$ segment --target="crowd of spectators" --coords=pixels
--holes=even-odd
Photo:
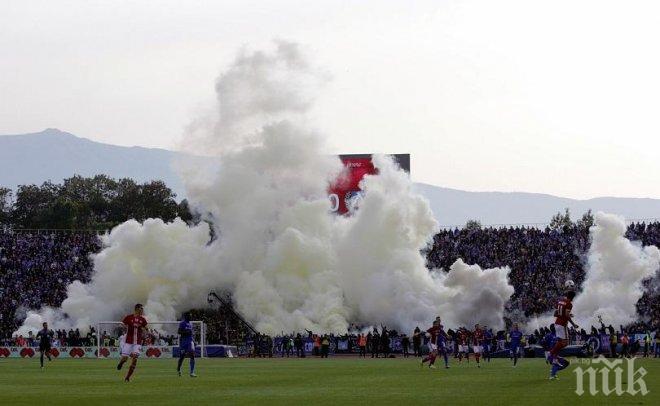
[[[52,345],[55,347],[78,346],[90,346],[96,344],[96,332],[94,327],[91,325],[88,329],[86,334],[81,334],[80,329],[69,329],[68,331],[64,329],[57,329],[53,330],[53,341]],[[0,344],[6,346],[21,346],[34,347],[38,346],[39,339],[37,339],[36,332],[29,331],[27,336],[18,335],[18,336],[4,338],[0,338]]]
[[[585,276],[584,265],[590,242],[588,228],[576,225],[554,229],[541,229],[533,227],[477,228],[450,229],[439,232],[434,238],[432,247],[427,251],[427,260],[429,268],[440,268],[447,270],[459,258],[470,264],[477,264],[484,268],[510,266],[510,280],[516,290],[507,306],[507,311],[511,314],[521,312],[527,317],[541,314],[551,310],[557,297],[561,295],[564,282],[569,279],[574,280],[578,287],[583,281]],[[646,289],[637,306],[641,318],[654,327],[660,325],[660,297],[657,286],[653,286],[652,280],[645,280],[644,284]],[[632,223],[628,228],[626,235],[629,239],[639,241],[644,245],[654,245],[660,247],[660,222],[644,223]]]
[[[83,346],[96,346],[98,338],[97,332],[94,326],[89,326],[86,334],[82,334],[78,328],[66,330],[64,329],[57,329],[53,330],[53,337],[52,346],[57,348],[60,347]],[[172,333],[168,333],[154,329],[149,329],[145,339],[145,345],[165,346],[178,345],[178,336]],[[27,336],[19,335],[15,335],[11,337],[0,338],[0,346],[37,347],[39,343],[35,332],[29,331]],[[111,327],[110,331],[106,330],[101,331],[100,336],[100,342],[102,346],[119,346],[120,337],[123,333],[123,328],[112,329]]]
[[[441,268],[447,271],[456,259],[462,258],[465,262],[487,268],[507,266],[511,267],[510,280],[516,290],[507,306],[508,315],[522,314],[526,317],[540,314],[551,310],[567,279],[573,279],[579,287],[585,277],[584,262],[589,246],[589,232],[587,227],[575,225],[556,229],[527,227],[450,229],[441,231],[434,236],[433,243],[426,253],[429,268]],[[45,305],[59,307],[66,296],[66,286],[74,280],[89,281],[94,267],[89,256],[100,249],[99,239],[94,232],[79,232],[14,231],[10,229],[0,229],[0,337],[10,337],[20,324],[26,309],[35,309]],[[640,320],[636,325],[638,330],[655,329],[660,325],[660,295],[656,281],[646,280],[644,284],[646,289],[644,295],[637,304]],[[626,236],[643,244],[660,246],[660,222],[631,224]],[[232,335],[240,339],[236,327],[228,322],[217,322],[209,330],[209,336],[221,343],[233,342]],[[58,335],[58,339],[71,340],[71,331]]]
[[[16,231],[0,228],[0,337],[8,336],[19,327],[26,310],[38,308],[45,305],[59,307],[66,296],[66,287],[75,280],[89,281],[93,268],[90,256],[101,248],[97,234],[78,231],[74,232]]]
[[[637,310],[639,314],[643,316],[637,327],[638,330],[660,327],[660,277],[643,281],[644,292],[637,304]],[[634,223],[629,226],[626,235],[628,239],[641,242],[643,246],[653,245],[660,248],[660,222],[647,223]]]
[[[381,358],[389,358],[397,354],[407,357],[418,357],[428,352],[428,335],[425,330],[418,327],[409,335],[382,327],[373,330],[352,332],[340,335],[332,334],[317,334],[308,330],[303,333],[279,335],[272,338],[264,335],[255,337],[248,342],[249,349],[244,355],[258,357],[298,357],[303,358],[309,356],[328,357],[328,354],[355,354],[362,357]],[[569,345],[576,346],[584,356],[594,356],[601,354],[611,357],[620,357],[638,355],[660,357],[660,337],[657,332],[642,329],[635,331],[630,328],[606,326],[602,322],[600,326],[592,326],[586,330],[569,327],[568,332]],[[495,357],[509,357],[512,343],[510,330],[494,330],[486,327],[484,337],[481,343],[485,352]],[[543,337],[551,331],[547,326],[540,329],[525,332],[521,341],[522,356],[538,356]],[[446,329],[447,336],[446,347],[451,355],[458,358],[459,350],[458,329]],[[472,331],[461,328],[468,338],[468,342],[472,343]]]

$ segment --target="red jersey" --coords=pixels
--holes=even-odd
[[[434,326],[430,328],[426,331],[430,334],[430,341],[431,343],[435,343],[436,341],[437,335],[441,327],[437,326]]]
[[[128,315],[123,318],[122,323],[127,326],[127,330],[125,342],[129,344],[141,344],[144,338],[143,336],[142,327],[145,327],[147,325],[147,321],[144,317],[133,314]]]
[[[475,329],[472,336],[473,341],[473,345],[481,345],[483,341],[484,335],[484,333],[482,329]]]
[[[462,330],[458,334],[458,339],[459,345],[467,345],[468,341],[468,333]]]
[[[572,308],[572,302],[567,298],[561,298],[558,302],[555,313],[556,319],[555,324],[557,324],[566,327],[569,319]]]

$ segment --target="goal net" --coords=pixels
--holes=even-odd
[[[179,340],[178,328],[180,321],[150,321],[146,327],[148,331],[142,346],[141,358],[169,358],[178,356]],[[120,357],[120,337],[125,333],[126,329],[122,322],[118,321],[103,321],[97,323],[97,334],[96,353],[98,358],[116,358]],[[206,335],[206,325],[201,321],[191,321],[193,328],[193,339],[195,346],[196,357],[205,357]]]

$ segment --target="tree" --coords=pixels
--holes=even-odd
[[[74,222],[77,228],[106,228],[113,225],[110,219],[111,204],[117,195],[117,181],[104,175],[97,175],[92,178],[85,178],[80,176],[76,176],[64,180],[60,196],[65,198],[70,201],[75,202]]]
[[[109,219],[111,223],[118,224],[129,219],[134,219],[138,220],[140,216],[139,204],[140,188],[132,179],[126,178],[118,180],[117,185],[116,198],[112,201],[110,209],[110,215]]]
[[[172,221],[180,211],[192,220],[187,203],[180,207],[175,200],[176,195],[161,181],[153,181],[138,185],[133,179],[121,179],[117,181],[104,175],[99,175],[89,178],[74,176],[64,180],[60,186],[49,181],[40,186],[32,185],[21,185],[18,189],[16,201],[11,212],[11,222],[18,228],[46,228],[109,229],[129,219],[143,221],[148,218],[160,218],[166,221]]]
[[[4,187],[0,187],[0,224],[9,224],[11,217],[13,203],[12,202],[12,190]]]
[[[573,224],[570,217],[570,212],[567,207],[563,215],[560,211],[552,217],[549,227],[553,230],[561,230],[572,227]]]
[[[586,213],[584,213],[582,217],[576,224],[579,228],[585,228],[589,229],[594,223],[594,217],[590,208]]]
[[[58,196],[51,204],[47,211],[48,215],[48,219],[44,228],[59,229],[64,229],[81,228],[77,222],[76,213],[80,212],[79,205],[78,203],[63,196]],[[39,224],[35,224],[30,228],[39,228]]]
[[[171,189],[167,187],[163,181],[158,180],[146,183],[141,185],[140,206],[142,210],[140,221],[150,218],[159,218],[167,222],[174,220],[177,214],[178,205],[175,200],[176,195]]]
[[[33,185],[19,185],[17,192],[12,215],[13,219],[12,223],[19,228],[54,228],[53,223],[61,223],[60,219],[53,218],[51,211],[52,206],[59,194],[61,186],[48,181],[39,186]]]
[[[464,227],[464,229],[468,230],[469,231],[476,231],[481,229],[482,227],[481,223],[477,220],[476,220],[471,219],[467,221]]]

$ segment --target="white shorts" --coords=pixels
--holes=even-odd
[[[134,354],[139,357],[141,350],[141,345],[139,344],[122,343],[121,346],[121,355],[124,356],[129,356],[133,354]]]
[[[568,340],[568,329],[566,326],[558,325],[560,324],[555,324],[555,334],[558,339]]]
[[[430,342],[428,344],[429,352],[432,352],[437,351],[437,345],[434,344]]]
[[[473,346],[472,349],[473,347],[473,351],[476,355],[476,353],[481,353],[482,351],[482,346]]]
[[[469,347],[466,345],[459,345],[458,347],[458,351],[461,352],[468,353],[469,351]]]

